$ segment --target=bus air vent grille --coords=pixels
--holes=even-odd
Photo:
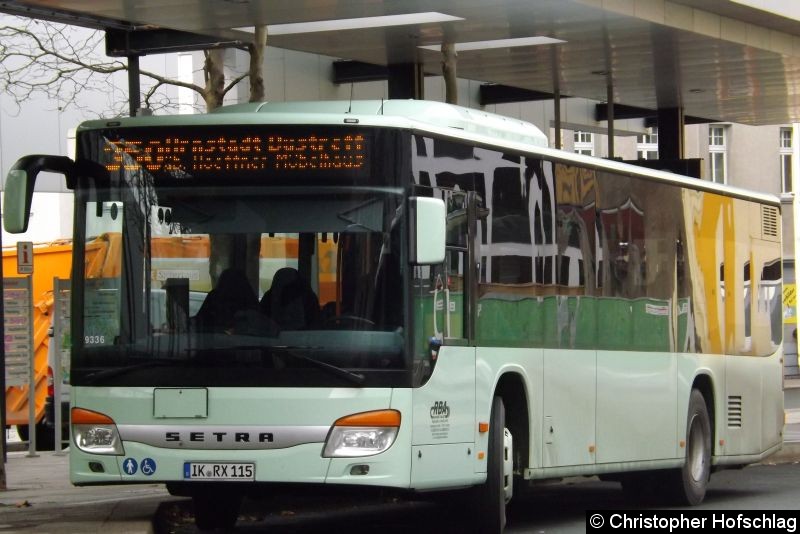
[[[728,396],[728,428],[742,428],[742,396]]]
[[[775,239],[778,237],[779,213],[778,208],[771,206],[762,206],[762,238],[767,239]]]

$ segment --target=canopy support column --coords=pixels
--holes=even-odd
[[[388,99],[422,99],[424,96],[423,83],[424,79],[421,65],[417,63],[401,63],[388,65]]]
[[[680,160],[684,158],[684,116],[683,109],[679,107],[672,108],[662,108],[658,109],[658,147],[660,160],[675,161]]]
[[[135,55],[130,55],[128,58],[128,81],[129,103],[129,113],[131,117],[137,116],[136,115],[141,106],[140,72],[139,63],[139,56]]]

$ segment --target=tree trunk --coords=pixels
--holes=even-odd
[[[443,43],[441,47],[442,59],[442,71],[445,83],[445,92],[446,90],[445,102],[452,104],[457,104],[458,98],[456,66],[457,62],[457,55],[454,44],[450,43]]]
[[[249,76],[250,82],[250,102],[259,102],[265,100],[265,88],[264,81],[263,64],[267,38],[267,29],[266,25],[259,25],[255,27],[255,32],[253,40],[248,46],[248,50],[250,55]]]
[[[205,51],[205,62],[204,66],[205,86],[203,97],[206,104],[207,111],[211,111],[221,106],[223,101],[225,86],[224,59],[225,49],[213,49]]]

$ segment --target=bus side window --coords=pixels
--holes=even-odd
[[[468,237],[467,194],[460,191],[443,190],[443,194],[447,210],[447,230],[446,239],[445,278],[442,283],[444,314],[444,338],[465,338],[465,311],[467,296],[465,284],[465,271],[468,259],[467,250]]]

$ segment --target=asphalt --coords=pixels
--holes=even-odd
[[[77,533],[130,534],[151,534],[155,532],[153,521],[159,506],[167,501],[176,500],[160,485],[139,485],[75,487],[69,482],[68,455],[49,452],[42,452],[31,458],[27,451],[9,452],[5,469],[8,489],[0,492],[0,534],[5,532],[69,534]],[[782,450],[764,461],[768,464],[800,461],[800,409],[787,409],[785,442]],[[786,383],[787,388],[800,388],[800,379]]]

